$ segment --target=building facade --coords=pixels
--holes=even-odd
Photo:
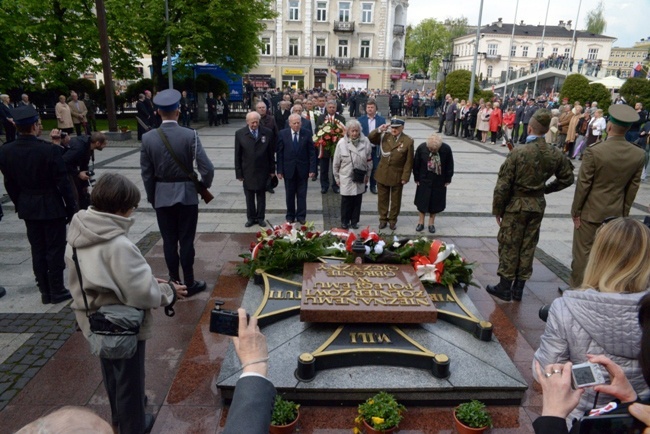
[[[393,81],[398,80],[403,69],[406,23],[408,0],[276,0],[277,19],[265,20],[266,30],[261,34],[262,46],[258,66],[250,71],[248,78],[256,88],[274,87],[311,88],[333,89],[338,88],[390,88]]]
[[[642,40],[635,43],[634,47],[625,48],[623,47],[613,47],[610,56],[606,73],[607,77],[613,75],[620,78],[627,78],[633,76],[633,70],[638,64],[642,65],[642,69],[647,73],[650,60],[650,40]],[[647,75],[643,74],[644,78]]]

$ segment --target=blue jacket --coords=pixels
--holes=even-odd
[[[367,137],[370,133],[368,123],[368,117],[367,115],[363,115],[357,119],[361,126],[363,134]],[[379,115],[375,115],[375,128],[377,128],[381,125],[385,124],[387,120],[383,117]]]

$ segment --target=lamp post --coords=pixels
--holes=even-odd
[[[446,95],[446,77],[450,70],[452,65],[452,59],[448,56],[447,56],[442,60],[443,66],[443,99]]]

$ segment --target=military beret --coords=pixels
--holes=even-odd
[[[542,127],[547,128],[549,127],[551,121],[552,115],[552,113],[547,109],[543,108],[539,109],[533,114],[532,119],[536,120]]]
[[[405,121],[402,119],[395,117],[391,119],[391,122],[390,127],[402,127],[405,125]]]
[[[166,112],[170,112],[175,110],[179,107],[179,103],[181,98],[181,93],[174,89],[167,89],[158,93],[154,96],[153,101],[159,110]]]
[[[625,104],[614,104],[609,107],[608,112],[610,117],[610,121],[614,124],[624,127],[629,127],[632,123],[637,122],[640,118],[637,112],[631,107]]]
[[[26,105],[15,108],[11,111],[13,120],[16,125],[33,125],[38,121],[39,115],[32,105]]]

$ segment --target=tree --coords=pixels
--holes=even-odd
[[[604,4],[602,0],[601,1],[596,8],[588,12],[585,20],[586,26],[586,31],[598,35],[603,34],[606,29],[607,23],[605,18],[604,9]]]
[[[437,62],[432,62],[435,57],[442,57],[449,52],[450,47],[449,32],[444,24],[431,17],[422,21],[407,34],[405,50],[405,56],[411,59],[407,67],[411,73],[423,72],[427,74],[430,69],[432,74],[436,74],[439,66]]]
[[[591,83],[589,86],[589,95],[587,101],[591,102],[596,101],[598,102],[598,108],[603,109],[605,115],[607,113],[608,109],[612,102],[611,95],[610,91],[601,83]]]
[[[641,102],[646,110],[650,105],[650,81],[644,78],[637,77],[637,78],[628,78],[621,88],[620,93],[629,105],[634,106],[637,102]]]
[[[454,98],[458,98],[459,100],[468,99],[471,79],[471,71],[463,70],[457,70],[448,74],[445,80],[439,82],[437,86],[437,95],[444,98],[445,94],[449,94]],[[493,96],[491,91],[485,94],[481,91],[477,90],[474,96],[474,100],[478,102],[478,99]],[[443,83],[445,88],[443,93]]]
[[[458,37],[463,36],[467,34],[468,25],[468,21],[466,17],[461,16],[460,18],[452,19],[446,19],[444,24],[448,31],[450,39],[452,40]]]
[[[574,73],[576,74],[571,74],[566,78],[560,91],[560,99],[568,98],[570,104],[573,104],[576,100],[584,104],[585,102],[590,100],[590,95],[589,80],[581,74]]]

